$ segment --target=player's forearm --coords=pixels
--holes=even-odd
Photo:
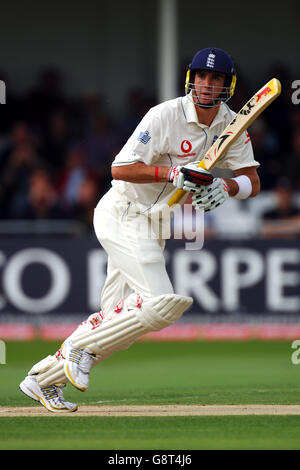
[[[228,187],[228,193],[230,197],[233,197],[238,193],[239,187],[237,183],[234,179],[226,178],[224,178],[225,181]]]
[[[238,182],[235,179],[231,178],[225,178],[225,181],[228,187],[228,193],[230,197],[232,197],[236,196],[240,189]],[[246,175],[249,179],[251,183],[252,188],[249,197],[255,197],[260,191],[260,181],[258,177],[251,175]]]
[[[228,193],[230,197],[234,197],[239,193],[240,189],[242,193],[248,191],[247,187],[250,183],[249,193],[246,197],[255,197],[260,191],[260,179],[257,172],[256,167],[245,167],[238,170],[234,171],[235,178],[225,179],[225,181],[228,187]],[[240,181],[239,177],[243,178],[246,182],[246,187],[244,187],[244,180]],[[239,196],[238,196],[238,198],[244,198]],[[247,182],[248,177],[248,184]]]
[[[112,166],[111,172],[114,179],[134,183],[138,183],[167,182],[168,180],[169,167],[147,165],[141,162],[139,162],[134,164],[118,166]]]

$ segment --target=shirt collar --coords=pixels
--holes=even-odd
[[[182,104],[185,117],[188,123],[195,123],[199,126],[203,128],[208,128],[208,126],[201,123],[199,123],[197,114],[194,103],[193,102],[190,96],[187,95],[182,98]],[[222,102],[221,104],[218,111],[218,112],[209,128],[211,129],[224,121],[225,114],[227,113],[226,107]]]

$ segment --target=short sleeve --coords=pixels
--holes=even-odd
[[[223,169],[228,169],[234,171],[245,167],[260,166],[259,162],[255,161],[254,156],[250,135],[246,130],[241,135],[230,147],[226,153],[219,161],[216,166]]]
[[[139,124],[120,152],[116,156],[112,164],[114,166],[126,165],[141,162],[150,165],[157,161],[162,153],[166,153],[168,150],[168,145],[162,128],[160,114],[156,111],[155,113],[152,108],[144,117]]]

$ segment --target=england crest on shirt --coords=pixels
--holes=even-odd
[[[150,134],[149,136],[149,131],[145,131],[140,133],[138,138],[137,140],[146,145],[149,141],[151,138]]]

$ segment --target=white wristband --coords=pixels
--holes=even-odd
[[[232,179],[237,182],[239,189],[237,193],[234,197],[234,198],[241,199],[245,199],[249,197],[252,192],[252,183],[249,177],[245,175],[241,175]]]

